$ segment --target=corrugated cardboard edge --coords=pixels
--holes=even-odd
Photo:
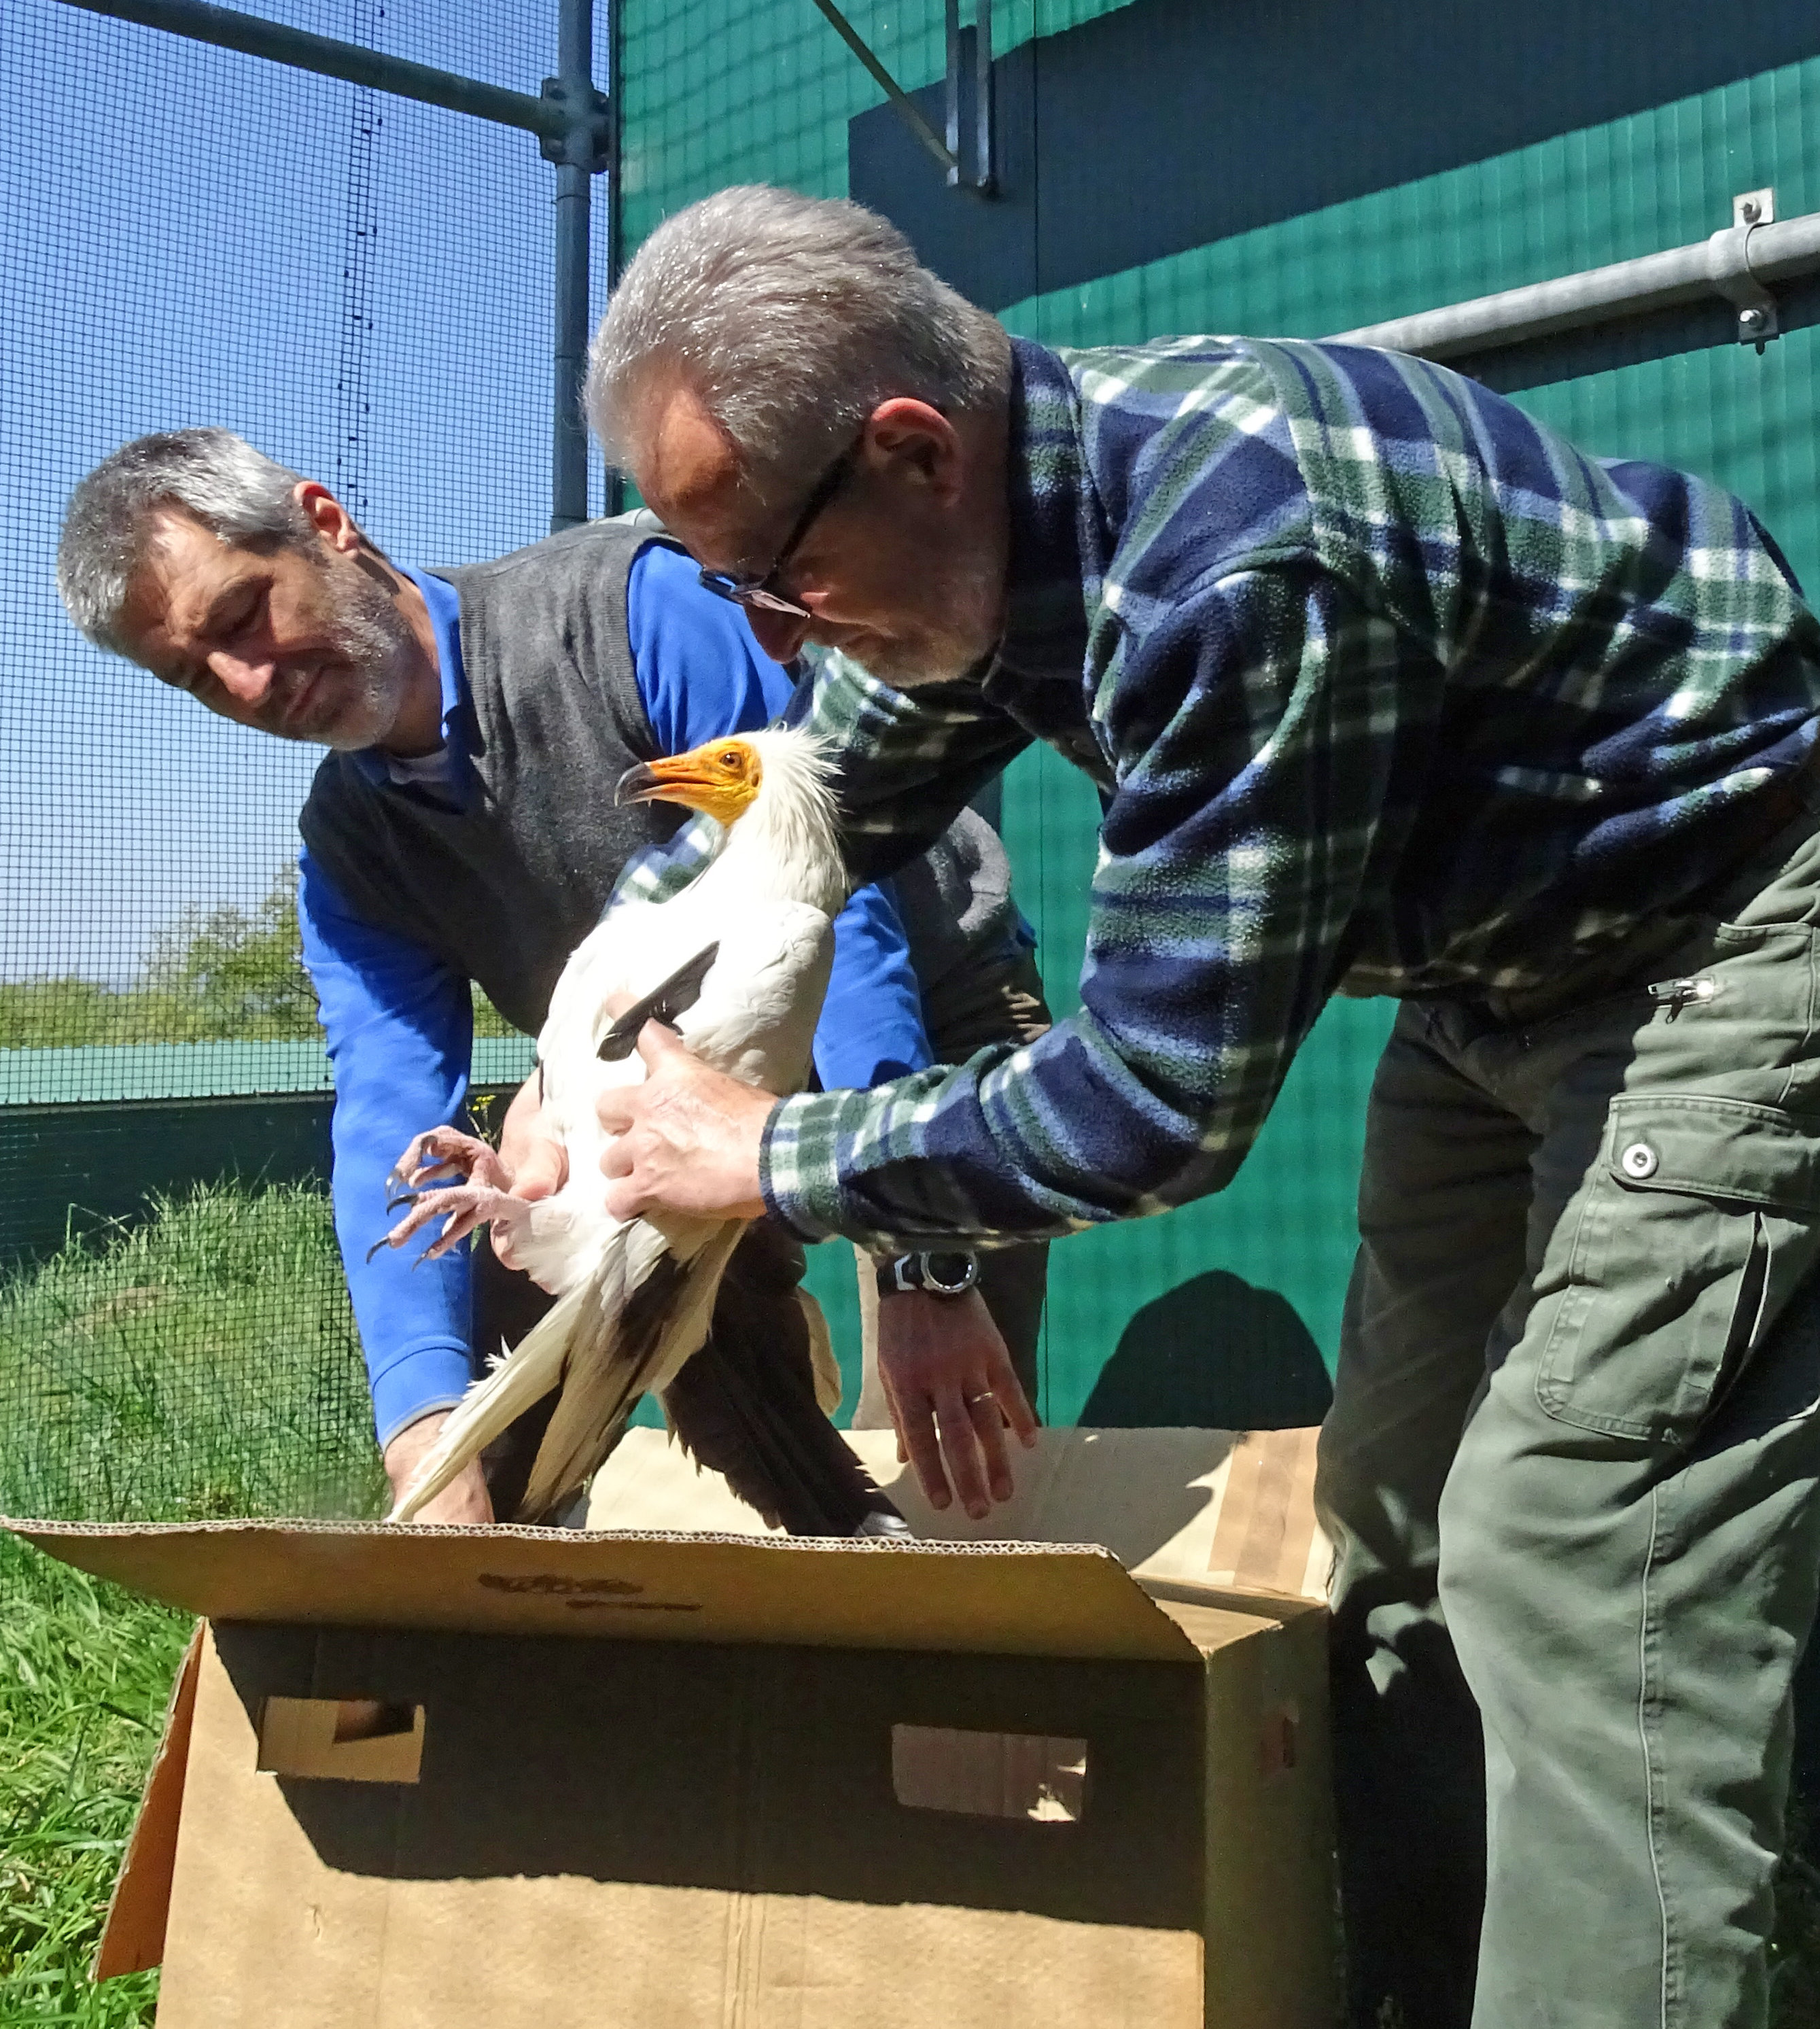
[[[281,1517],[228,1518],[187,1522],[99,1523],[0,1515],[0,1526],[67,1562],[70,1557],[54,1547],[60,1542],[258,1535],[289,1535],[389,1541],[423,1538],[537,1542],[568,1545],[625,1542],[746,1546],[756,1538],[795,1554],[897,1557],[914,1555],[1013,1556],[1062,1550],[1108,1556],[1104,1545],[1092,1541],[1003,1540],[969,1541],[893,1538],[830,1538],[793,1536],[779,1532],[676,1528],[580,1530],[517,1524],[447,1525]]]
[[[14,1523],[29,1541],[76,1567],[210,1620],[596,1638],[610,1625],[617,1638],[956,1651],[1193,1661],[1193,1652],[1109,1550],[1096,1544],[925,1545],[702,1534],[393,1528],[249,1522],[233,1526],[154,1524],[87,1529]]]
[[[165,1722],[109,1905],[91,1975],[96,1983],[157,1967],[163,1958],[198,1673],[206,1625],[198,1621],[180,1664],[168,1706]]]

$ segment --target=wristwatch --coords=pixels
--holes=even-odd
[[[960,1297],[977,1284],[979,1271],[977,1257],[964,1249],[912,1252],[878,1261],[876,1265],[877,1285],[880,1298],[917,1289],[943,1298]]]

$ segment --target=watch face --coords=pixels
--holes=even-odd
[[[931,1252],[925,1255],[926,1272],[932,1284],[937,1289],[958,1294],[971,1286],[977,1277],[977,1265],[972,1255],[963,1252]]]

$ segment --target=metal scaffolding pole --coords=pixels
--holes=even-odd
[[[580,399],[588,334],[590,180],[610,165],[612,142],[611,109],[591,81],[593,0],[559,0],[558,72],[535,98],[199,0],[63,0],[77,8],[474,117],[537,135],[543,155],[555,165],[554,390],[552,440],[552,530],[587,519],[587,445]]]
[[[371,87],[558,140],[567,132],[567,116],[547,100],[495,87],[346,42],[287,27],[203,0],[64,0],[64,4],[324,76]]]
[[[552,532],[588,520],[588,445],[582,399],[589,329],[591,180],[595,169],[603,166],[595,129],[592,75],[593,0],[560,0],[558,76],[553,82],[562,102],[575,113],[576,121],[558,154],[550,150],[555,162],[554,365],[552,440]]]
[[[1336,335],[1340,341],[1381,347],[1444,361],[1637,318],[1669,309],[1722,298],[1737,307],[1739,339],[1760,346],[1777,330],[1774,302],[1764,285],[1799,279],[1820,271],[1820,213],[1775,222],[1760,217],[1768,191],[1747,194],[1738,200],[1738,224],[1701,242]]]
[[[917,106],[854,28],[833,0],[813,0],[815,6],[884,91],[891,104],[934,160],[947,172],[958,173],[958,158],[943,143]]]

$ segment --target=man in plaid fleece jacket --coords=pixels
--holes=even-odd
[[[1757,2023],[1788,1757],[1788,1682],[1820,1586],[1820,1308],[1811,1272],[1820,1249],[1820,803],[1810,768],[1820,714],[1820,632],[1772,541],[1741,503],[1687,474],[1588,457],[1477,385],[1418,360],[1344,346],[1197,338],[1066,354],[1015,341],[924,273],[891,229],[851,206],[734,191],[671,220],[628,271],[595,346],[595,422],[769,653],[834,651],[806,710],[837,747],[854,878],[889,870],[1035,737],[1086,770],[1105,800],[1079,1014],[1039,1040],[861,1092],[769,1100],[717,1079],[665,1034],[647,1033],[650,1083],[612,1105],[616,1210],[773,1211],[801,1233],[884,1244],[1049,1236],[1162,1211],[1225,1185],[1255,1138],[1297,1048],[1332,993],[1394,995],[1403,1005],[1371,1097],[1356,1267],[1322,1454],[1320,1503],[1333,1541],[1338,1793],[1352,2009],[1360,2023]],[[921,1416],[957,1428],[993,1408],[963,1374],[932,1377]]]

